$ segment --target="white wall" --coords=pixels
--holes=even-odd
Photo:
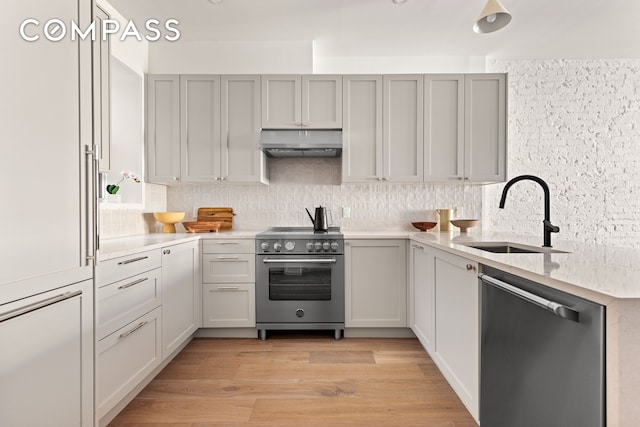
[[[509,178],[522,174],[534,174],[545,180],[551,188],[551,223],[560,227],[560,233],[552,238],[640,248],[640,107],[640,60],[493,60],[488,62],[488,72],[507,72],[509,83],[508,168]],[[542,236],[543,205],[541,188],[535,183],[519,182],[510,189],[504,210],[497,209],[503,185],[492,185],[485,188],[483,199],[484,213],[484,229],[506,231]]]

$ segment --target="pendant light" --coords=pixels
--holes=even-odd
[[[489,33],[501,29],[509,23],[511,19],[511,15],[498,0],[488,0],[477,21],[473,26],[473,30],[477,33]]]

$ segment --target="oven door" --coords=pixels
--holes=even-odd
[[[257,257],[256,296],[256,323],[344,323],[344,255],[339,255],[287,256],[270,255]]]

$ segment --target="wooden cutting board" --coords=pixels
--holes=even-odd
[[[233,214],[233,208],[225,207],[206,207],[204,208],[198,208],[197,219],[198,222],[207,222],[218,221],[222,222],[220,230],[232,230],[234,212]]]

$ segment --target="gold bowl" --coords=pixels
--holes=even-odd
[[[453,219],[449,221],[455,226],[459,228],[461,233],[466,233],[468,229],[473,227],[477,225],[478,224],[480,220],[478,219]]]
[[[412,222],[413,226],[421,231],[426,231],[433,228],[437,225],[437,222]]]
[[[153,215],[156,220],[164,225],[163,230],[164,233],[176,233],[175,223],[181,222],[185,215],[185,212],[154,212]]]

